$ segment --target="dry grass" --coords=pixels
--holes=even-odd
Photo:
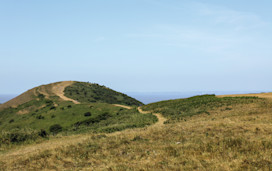
[[[89,170],[268,170],[272,168],[272,157],[271,153],[272,147],[272,106],[269,102],[261,104],[251,104],[236,106],[229,110],[220,109],[212,111],[210,115],[204,114],[186,118],[186,121],[182,121],[174,124],[160,125],[137,129],[133,129],[106,135],[96,134],[65,137],[49,141],[44,144],[22,147],[18,150],[14,150],[0,155],[0,170]],[[35,152],[23,153],[23,149],[32,148],[36,148]],[[55,144],[49,145],[54,142]]]
[[[239,97],[243,96],[254,97],[264,98],[271,99],[272,97],[272,93],[259,93],[255,94],[240,94],[226,95],[220,95],[216,97]]]
[[[32,100],[40,94],[43,94],[46,98],[50,98],[50,96],[57,96],[61,99],[65,101],[71,101],[76,104],[78,104],[80,103],[75,100],[71,99],[65,96],[63,92],[66,87],[69,86],[75,82],[73,81],[65,81],[61,82],[58,82],[50,84],[44,85],[39,86],[27,91],[24,93],[5,103],[0,105],[0,110],[10,107],[16,107],[20,105],[28,102]],[[28,112],[26,112],[22,111],[18,114],[24,114]]]
[[[1,105],[0,106],[0,110],[10,107],[16,107],[21,104],[25,103],[32,100],[33,98],[33,96],[36,90],[34,87],[33,89],[29,90],[26,92],[20,95],[5,103]]]

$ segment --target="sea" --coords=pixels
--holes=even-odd
[[[146,104],[152,103],[165,100],[178,99],[186,98],[198,95],[211,94],[219,95],[234,94],[240,94],[257,93],[261,93],[261,91],[190,91],[186,92],[126,92],[124,93]],[[8,101],[17,96],[18,95],[12,94],[4,94],[0,95],[0,104],[2,104]]]
[[[4,103],[4,102],[8,101],[17,96],[18,95],[12,94],[0,94],[0,104]]]

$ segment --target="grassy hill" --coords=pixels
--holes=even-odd
[[[195,96],[190,98],[164,101],[159,102],[150,104],[143,106],[144,110],[160,113],[168,119],[167,123],[178,122],[176,121],[186,120],[186,118],[196,115],[204,114],[209,115],[214,112],[219,110],[221,112],[228,110],[233,110],[233,108],[236,108],[255,105],[259,106],[260,108],[268,102],[265,99],[259,98],[256,96],[251,96],[253,97],[248,96],[228,97],[224,97],[220,98],[213,95],[203,95],[201,96]]]
[[[164,117],[168,119],[164,124],[154,124],[148,127],[129,129],[114,133],[108,133],[92,132],[85,134],[55,137],[49,140],[36,144],[17,147],[17,149],[4,151],[0,155],[0,170],[38,170],[42,169],[69,170],[180,170],[268,170],[272,168],[272,158],[271,154],[272,146],[272,100],[258,95],[251,97],[219,97],[212,95],[205,95],[190,98],[166,101],[151,104],[140,107],[144,110],[150,110],[157,113],[161,113]],[[77,124],[87,124],[94,120],[90,119]],[[145,117],[149,115],[141,114]]]
[[[104,86],[98,85],[99,84],[94,84],[79,82],[77,82],[72,85],[65,88],[64,93],[65,91],[65,96],[76,100],[83,103],[101,102],[105,103],[114,104],[134,105],[138,106],[143,105],[143,103],[122,93],[114,91]]]
[[[68,81],[70,82],[61,82],[40,86],[32,89],[6,103],[1,105],[0,114],[0,129],[1,133],[0,138],[0,143],[5,144],[19,143],[38,139],[41,137],[46,137],[59,133],[66,135],[90,132],[111,132],[118,131],[129,128],[143,127],[147,125],[150,125],[157,121],[157,118],[151,114],[143,115],[139,113],[136,107],[142,103],[132,98],[100,85],[87,83]],[[124,104],[129,105],[133,109],[128,109],[112,104]]]

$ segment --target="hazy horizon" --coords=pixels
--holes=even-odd
[[[257,93],[262,93],[262,91],[189,91],[187,92],[122,92],[144,103],[145,104],[161,101],[166,100],[178,99],[182,98],[186,98],[198,95],[209,94],[223,95],[230,94],[238,94]],[[19,95],[20,94],[0,94],[0,104],[6,102]]]

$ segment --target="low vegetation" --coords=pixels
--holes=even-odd
[[[53,149],[42,150],[38,153],[27,154],[19,158],[11,155],[12,159],[3,159],[0,168],[8,170],[38,170],[42,169],[69,170],[83,170],[87,169],[92,170],[268,170],[272,168],[272,157],[271,155],[272,145],[271,141],[272,137],[272,105],[270,101],[259,101],[260,99],[252,103],[245,103],[238,105],[228,106],[232,110],[225,110],[225,106],[215,108],[209,114],[204,114],[194,115],[178,122],[166,124],[162,126],[126,130],[117,134],[88,134],[88,138],[80,142],[66,146],[60,146]],[[65,139],[59,140],[61,145],[70,142]]]
[[[31,142],[35,141],[40,138],[43,137],[44,139],[47,135],[46,131],[42,130],[38,131],[30,129],[14,129],[10,131],[2,131],[0,135],[0,147],[2,147],[4,145],[9,145],[13,143],[19,144],[21,143],[25,143],[26,141]]]
[[[214,95],[204,95],[200,96],[195,96],[190,98],[184,99],[172,100],[159,102],[150,104],[143,106],[143,110],[152,111],[154,112],[163,114],[164,117],[168,118],[168,121],[165,123],[169,123],[176,122],[182,120],[186,120],[187,117],[191,117],[195,115],[205,114],[210,115],[210,112],[220,109],[221,111],[228,110],[232,110],[233,107],[256,103],[261,105],[266,103],[266,101],[267,100],[256,97],[229,97],[219,98]]]
[[[137,105],[136,106],[144,105],[143,104],[143,103],[124,94],[119,92],[117,92],[104,86],[98,85],[99,84],[94,84],[79,82],[77,82],[72,85],[65,88],[65,96],[76,100],[80,102],[90,103],[96,102],[100,102],[112,104]]]
[[[40,99],[36,101],[35,100],[23,105],[16,108],[10,108],[5,110],[1,112],[0,119],[1,123],[0,125],[0,129],[6,131],[15,129],[27,129],[29,128],[37,131],[42,129],[49,133],[51,133],[54,135],[61,133],[65,135],[82,133],[87,132],[110,132],[119,131],[128,128],[132,128],[143,127],[146,125],[150,125],[156,122],[157,118],[151,114],[143,115],[138,112],[136,108],[130,110],[104,103],[80,104],[74,104],[70,102],[60,102],[58,106],[54,107],[54,102]],[[26,114],[20,115],[17,114],[19,111],[29,105],[33,106],[37,105],[37,109]],[[58,125],[63,129],[52,129]],[[48,105],[41,107],[44,103],[43,102],[47,103]]]

